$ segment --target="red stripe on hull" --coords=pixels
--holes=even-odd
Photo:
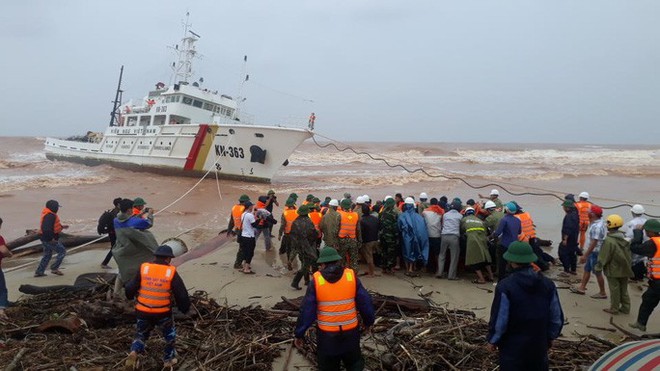
[[[208,125],[202,124],[200,126],[194,142],[191,149],[184,166],[184,170],[194,170],[194,167],[205,137],[207,134]]]

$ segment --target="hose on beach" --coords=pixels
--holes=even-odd
[[[323,149],[330,147],[334,147],[337,151],[342,152],[349,151],[357,155],[366,156],[375,161],[381,162],[391,168],[399,168],[411,174],[417,173],[421,173],[431,178],[442,178],[444,179],[458,181],[473,189],[477,190],[487,188],[496,187],[513,196],[524,196],[553,197],[563,202],[565,198],[557,194],[567,194],[563,192],[552,191],[536,192],[531,191],[527,192],[514,192],[501,184],[528,189],[534,189],[534,188],[515,184],[502,182],[496,183],[493,182],[481,185],[476,185],[469,182],[464,177],[441,174],[432,174],[422,168],[416,168],[412,169],[397,163],[391,163],[385,156],[379,155],[374,155],[365,151],[358,151],[351,146],[320,134],[315,133],[312,137],[313,142],[319,147]],[[605,209],[609,210],[623,207],[632,207],[632,204],[627,201],[608,199],[608,200],[622,203],[608,206],[598,205]],[[327,144],[321,144],[316,139],[317,136],[329,141]],[[660,218],[660,215],[654,215],[647,213],[643,214],[652,218]]]

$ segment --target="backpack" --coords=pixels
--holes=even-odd
[[[104,234],[114,233],[114,220],[115,216],[110,210],[106,210],[100,217],[98,221],[97,230],[99,235]]]

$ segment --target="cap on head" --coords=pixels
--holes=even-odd
[[[636,205],[633,205],[630,211],[634,214],[640,215],[645,213],[645,210],[643,206],[639,204],[634,204]]]
[[[245,202],[250,200],[249,196],[245,194],[242,194],[239,198],[239,203]]]
[[[499,196],[500,193],[499,192],[497,189],[492,189],[490,192],[490,196]]]
[[[343,209],[350,209],[352,205],[351,199],[343,198],[340,204]]]
[[[54,212],[55,212],[62,206],[55,200],[49,200],[48,202],[47,200],[45,207],[49,209]]]
[[[167,245],[162,245],[158,247],[154,253],[155,256],[160,257],[165,257],[174,258],[175,256],[171,247]]]
[[[575,208],[575,204],[574,201],[570,200],[571,199],[567,199],[560,205],[567,208]]]
[[[243,205],[246,209],[252,206],[254,206],[254,205],[251,201],[247,200],[249,201],[245,201],[243,204]]]
[[[297,214],[300,215],[308,215],[310,211],[309,207],[306,205],[301,205],[297,210]]]
[[[291,198],[288,198],[285,203],[285,206],[289,206],[290,207],[295,205],[295,199]]]
[[[603,209],[600,206],[591,204],[593,205],[590,206],[589,212],[600,218],[601,217],[603,213]]]
[[[584,191],[580,193],[578,197],[581,198],[585,199],[589,199],[589,197],[590,197],[588,192]]]
[[[339,203],[337,199],[331,199],[329,202],[329,206],[335,206],[335,207],[339,206]]]
[[[428,197],[427,193],[423,192],[419,195],[420,200],[424,200],[428,199]]]
[[[509,245],[506,251],[503,256],[504,259],[510,262],[525,264],[531,263],[537,260],[538,258],[534,253],[530,244],[525,242],[515,241]]]
[[[404,201],[405,204],[414,205],[415,203],[413,198],[411,197],[407,197]]]
[[[336,249],[332,248],[333,247],[325,246],[320,252],[318,260],[317,258],[317,263],[326,263],[333,262],[341,260],[341,258]]]
[[[608,230],[609,229],[614,229],[622,227],[624,223],[622,217],[616,214],[612,214],[607,217],[606,222]]]
[[[564,199],[566,200],[570,200],[574,202],[575,202],[575,197],[574,195],[569,193],[568,195],[567,193]]]
[[[147,204],[145,200],[143,198],[139,197],[138,197],[133,200],[133,206],[143,206]]]
[[[517,206],[512,202],[508,202],[505,206],[505,212],[507,212],[513,214],[517,212]]]
[[[660,233],[660,220],[656,219],[649,219],[644,223],[643,228],[644,230],[657,233]]]

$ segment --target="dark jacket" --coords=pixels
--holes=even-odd
[[[578,240],[580,231],[579,216],[577,209],[571,208],[569,212],[565,214],[562,225],[562,240],[564,236],[568,236],[567,240],[566,247],[571,248],[578,248]]]
[[[56,215],[59,209],[59,205],[57,202],[47,201],[46,207],[54,213],[49,213],[44,216],[43,220],[40,225],[41,235],[40,239],[43,241],[50,241],[59,239],[59,234],[54,231],[55,227]]]
[[[378,235],[379,225],[379,221],[377,217],[373,215],[369,214],[370,215],[363,215],[360,219],[361,234],[363,243],[378,241],[379,237]]]
[[[190,300],[184,282],[176,271],[171,283],[171,291],[174,296],[177,307],[181,313],[185,313],[190,309]],[[139,269],[138,272],[134,279],[129,282],[125,285],[125,291],[127,299],[132,300],[137,296],[141,282],[141,273]],[[137,317],[142,318],[159,318],[171,315],[171,311],[164,313],[155,314],[151,313],[144,313],[136,309]],[[168,265],[164,259],[157,257],[153,263],[163,265]]]
[[[317,330],[317,348],[319,353],[326,355],[338,355],[359,349],[359,345],[360,335],[359,328],[341,332],[329,332]],[[308,286],[305,296],[303,300],[295,331],[295,338],[302,338],[309,327],[311,327],[317,319],[317,304],[315,286],[313,280]],[[375,314],[371,298],[369,294],[356,276],[357,287],[355,300],[358,312],[362,319],[365,326],[372,326],[375,320]],[[320,272],[325,280],[331,283],[337,282],[343,275],[344,269],[341,265],[335,264],[329,264]]]
[[[523,267],[513,271],[511,275],[498,283],[492,305],[487,341],[498,346],[501,360],[518,360],[526,365],[539,365],[543,362],[547,363],[547,354],[549,342],[559,336],[563,326],[563,314],[556,288],[553,282],[539,273],[534,272],[531,267]]]
[[[507,213],[500,221],[494,233],[493,231],[493,237],[499,237],[499,243],[503,246],[507,248],[513,242],[518,241],[518,235],[522,232],[520,220],[511,214]]]
[[[643,241],[643,236],[644,232],[636,228],[633,232],[633,237],[631,241],[631,251],[633,254],[642,255],[651,258],[655,255],[657,247],[654,242],[654,241],[650,239],[644,242]]]

